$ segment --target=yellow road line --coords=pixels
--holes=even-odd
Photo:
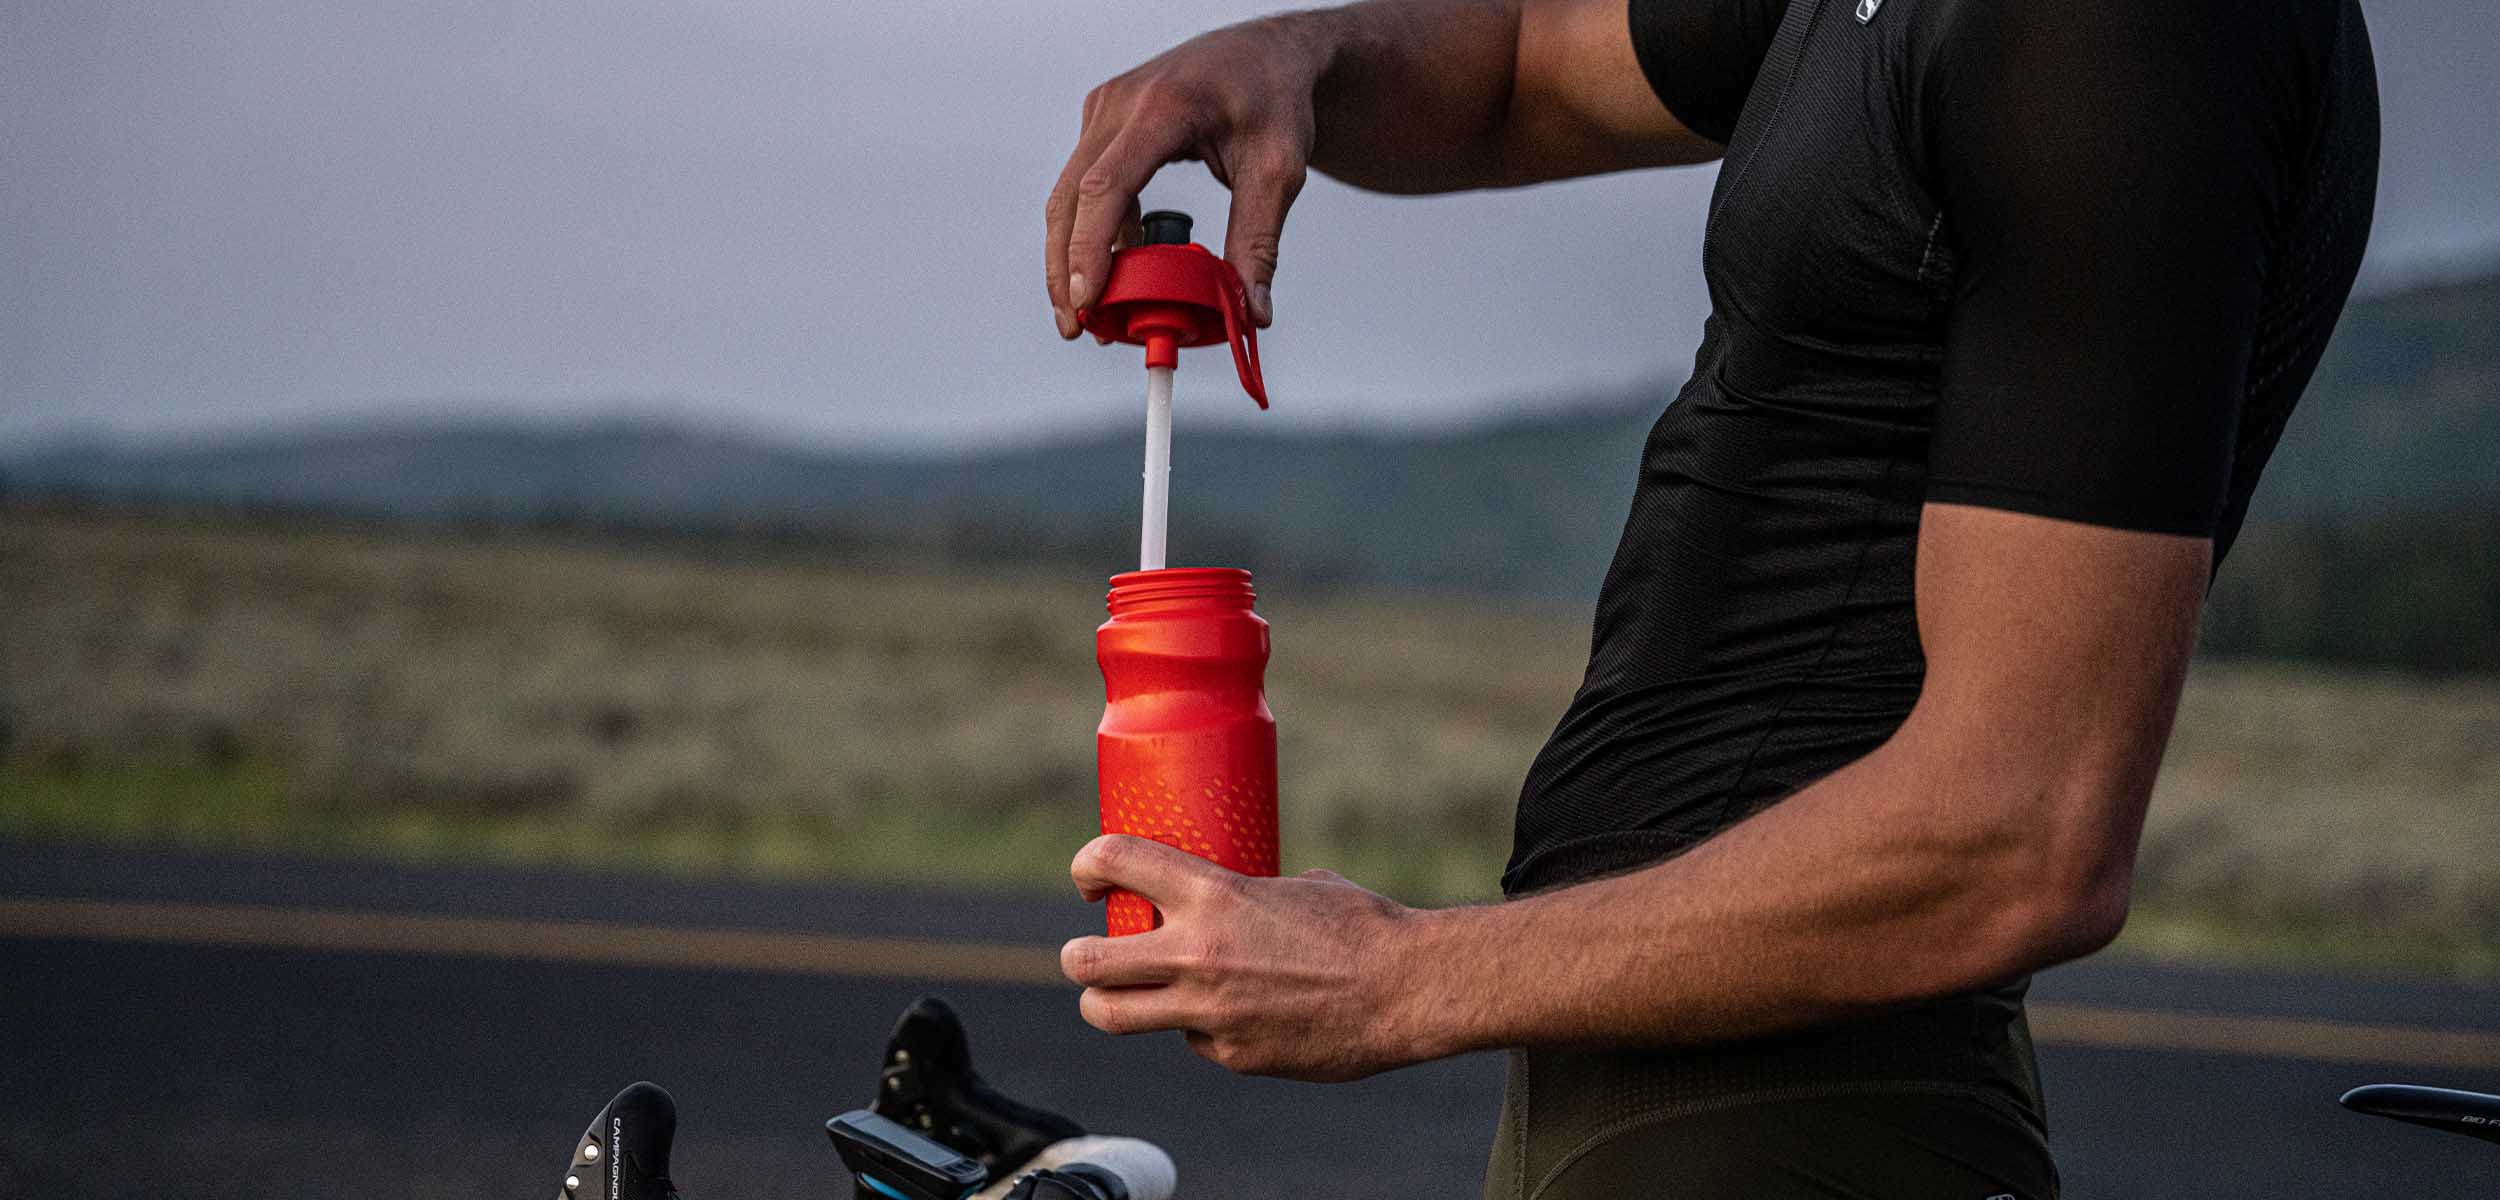
[[[971,984],[1064,986],[1056,949],[1019,944],[853,937],[801,932],[134,901],[0,898],[0,937],[234,946],[761,972],[846,978],[908,979]],[[2042,1043],[2381,1065],[2500,1070],[2500,1032],[2045,1003],[2029,1005],[2031,1026]]]
[[[1056,948],[970,942],[846,937],[800,932],[321,910],[256,906],[120,901],[0,898],[0,936],[478,957],[590,964],[671,967],[846,977],[923,979],[942,982],[1063,985]]]
[[[2030,1024],[2039,1041],[2110,1048],[2177,1050],[2235,1056],[2468,1069],[2500,1069],[2500,1032],[2223,1014],[2113,1008],[2040,1002],[2028,1006]]]

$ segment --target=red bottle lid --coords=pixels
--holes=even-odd
[[[1104,290],[1093,305],[1077,314],[1084,328],[1098,336],[1146,348],[1146,366],[1176,367],[1178,348],[1228,343],[1243,387],[1263,410],[1268,404],[1259,361],[1254,324],[1249,320],[1243,283],[1232,267],[1202,246],[1187,240],[1191,220],[1183,213],[1161,211],[1145,214],[1146,243],[1116,252]]]

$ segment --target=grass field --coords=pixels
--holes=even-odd
[[[654,546],[526,533],[457,534],[0,507],[0,833],[649,865],[681,870],[952,880],[999,886],[1062,886],[1065,856],[1093,830],[1091,736],[1101,699],[1090,647],[1103,585],[1092,573],[947,575],[679,542]],[[2144,952],[2382,963],[2475,975],[2500,973],[2500,679],[2423,680],[2208,662],[2195,672],[2146,838],[2129,947]],[[1519,775],[1573,686],[1586,639],[1584,613],[1407,598],[1266,596],[1259,602],[1278,629],[1270,692],[1280,719],[1287,867],[1325,864],[1408,899],[1483,898],[1499,869]]]

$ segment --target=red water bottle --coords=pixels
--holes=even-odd
[[[1116,253],[1101,299],[1080,316],[1086,328],[1106,338],[1145,347],[1149,384],[1140,570],[1112,577],[1107,603],[1111,618],[1097,630],[1097,657],[1106,685],[1106,709],[1098,730],[1098,800],[1102,832],[1150,838],[1248,875],[1277,874],[1276,725],[1262,691],[1270,629],[1254,611],[1250,572],[1232,568],[1165,568],[1173,372],[1179,348],[1222,343],[1230,347],[1243,387],[1264,408],[1267,403],[1240,279],[1230,267],[1188,238],[1189,218],[1176,212],[1146,213],[1143,244]],[[1149,931],[1161,918],[1145,898],[1120,890],[1109,897],[1106,926],[1112,936]]]
[[[1106,685],[1106,708],[1097,734],[1100,819],[1103,832],[1135,835],[1170,845],[1247,875],[1274,876],[1278,870],[1276,724],[1264,696],[1263,675],[1270,648],[1269,627],[1254,611],[1250,572],[1232,568],[1175,568],[1113,576],[1107,604],[1111,618],[1097,629],[1097,655]],[[1109,899],[1106,925],[1113,936],[1150,930],[1160,918],[1144,897],[1117,891]]]

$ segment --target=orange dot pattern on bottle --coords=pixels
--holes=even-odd
[[[1147,838],[1182,850],[1244,874],[1273,877],[1278,871],[1277,812],[1274,790],[1259,781],[1241,781],[1213,778],[1185,791],[1164,782],[1114,781],[1103,798],[1103,831]],[[1144,898],[1122,891],[1109,898],[1107,924],[1113,936],[1147,931],[1160,924],[1160,916]]]

